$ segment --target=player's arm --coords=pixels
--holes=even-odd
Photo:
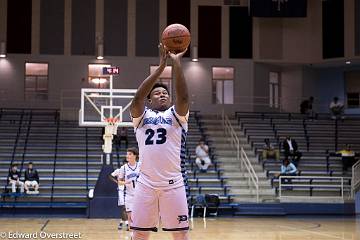
[[[115,177],[110,174],[108,176],[111,181],[117,183],[118,182],[116,178],[117,177]]]
[[[189,110],[189,101],[188,90],[187,86],[183,72],[181,65],[181,59],[187,50],[186,48],[186,50],[182,52],[177,54],[169,53],[169,55],[173,61],[173,65],[175,76],[175,88],[176,92],[175,109],[177,113],[181,116],[186,116]]]
[[[161,43],[160,45],[159,43],[160,53],[160,63],[158,68],[151,74],[145,79],[139,87],[134,97],[130,106],[130,110],[132,118],[137,118],[141,116],[143,114],[145,107],[145,99],[148,95],[159,77],[164,70],[166,66],[167,52]]]

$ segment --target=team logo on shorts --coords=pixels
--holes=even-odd
[[[179,225],[181,222],[186,222],[188,219],[187,215],[179,215],[177,219],[179,221]]]

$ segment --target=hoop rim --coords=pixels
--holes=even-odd
[[[116,124],[120,123],[120,119],[117,117],[108,117],[110,118],[105,118],[104,121],[105,122],[109,125],[110,124]]]

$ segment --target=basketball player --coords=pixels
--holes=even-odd
[[[174,239],[179,240],[189,240],[188,231],[189,227],[188,216],[188,209],[183,172],[181,166],[185,158],[185,140],[188,127],[189,104],[188,103],[188,91],[180,61],[185,51],[178,54],[167,52],[165,48],[160,44],[160,64],[156,71],[146,78],[140,86],[132,102],[130,110],[133,120],[135,133],[139,148],[139,156],[141,163],[140,173],[136,187],[130,228],[134,231],[133,240],[144,240],[149,239],[150,231],[157,231],[158,222],[160,218],[163,231],[171,231]],[[166,65],[166,61],[169,56],[172,59],[175,76],[175,84],[176,96],[175,103],[172,107],[170,99],[169,92],[166,86],[156,82]],[[145,107],[145,101],[147,101],[149,108]]]
[[[119,191],[119,203],[122,196],[124,199],[124,203],[127,215],[127,219],[129,220],[131,219],[132,205],[134,196],[134,192],[136,183],[139,173],[140,165],[137,161],[138,157],[138,150],[135,148],[128,148],[126,157],[127,163],[123,165],[120,169],[115,170],[111,175],[117,179],[112,178],[118,185],[118,189],[123,189],[123,191]],[[126,225],[128,225],[126,220]],[[119,228],[123,226],[119,226]]]

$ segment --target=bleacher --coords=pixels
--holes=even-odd
[[[85,214],[88,202],[87,195],[89,189],[94,188],[102,165],[101,161],[102,151],[102,128],[93,127],[79,127],[76,121],[61,121],[57,110],[34,110],[2,109],[0,116],[0,191],[1,195],[0,208],[81,208]],[[232,203],[227,191],[226,179],[222,177],[222,169],[218,168],[214,153],[212,154],[213,164],[207,173],[198,172],[195,162],[195,148],[200,138],[205,136],[203,131],[199,125],[199,116],[194,112],[190,114],[189,129],[187,140],[187,153],[188,159],[187,166],[190,194],[189,199],[191,204],[198,194],[219,194],[222,204]],[[29,161],[34,162],[34,167],[38,170],[40,177],[40,195],[12,194],[6,184],[6,179],[11,163],[17,163],[23,174]],[[114,168],[119,167],[125,158],[126,149],[117,149],[113,147]],[[129,146],[137,146],[133,131],[129,128],[128,132]]]
[[[277,192],[278,192],[279,180],[273,176],[280,171],[281,161],[271,159],[265,160],[260,158],[265,138],[269,138],[274,145],[279,148],[282,160],[284,155],[281,144],[286,136],[290,136],[297,141],[302,157],[298,166],[298,175],[305,177],[302,179],[295,179],[292,183],[297,186],[285,191],[289,195],[328,196],[339,196],[341,193],[338,188],[326,187],[340,181],[336,180],[326,179],[326,177],[344,177],[344,187],[346,195],[350,195],[351,175],[351,171],[343,172],[341,158],[333,153],[345,147],[346,144],[351,144],[354,151],[360,152],[360,118],[355,116],[351,116],[342,121],[333,121],[328,114],[318,114],[315,119],[308,119],[300,114],[278,113],[243,113],[237,112],[236,117],[241,128],[246,135],[249,142],[259,157],[259,161],[262,165]],[[320,180],[313,179],[310,177],[325,177]],[[300,186],[303,184],[313,186]]]

